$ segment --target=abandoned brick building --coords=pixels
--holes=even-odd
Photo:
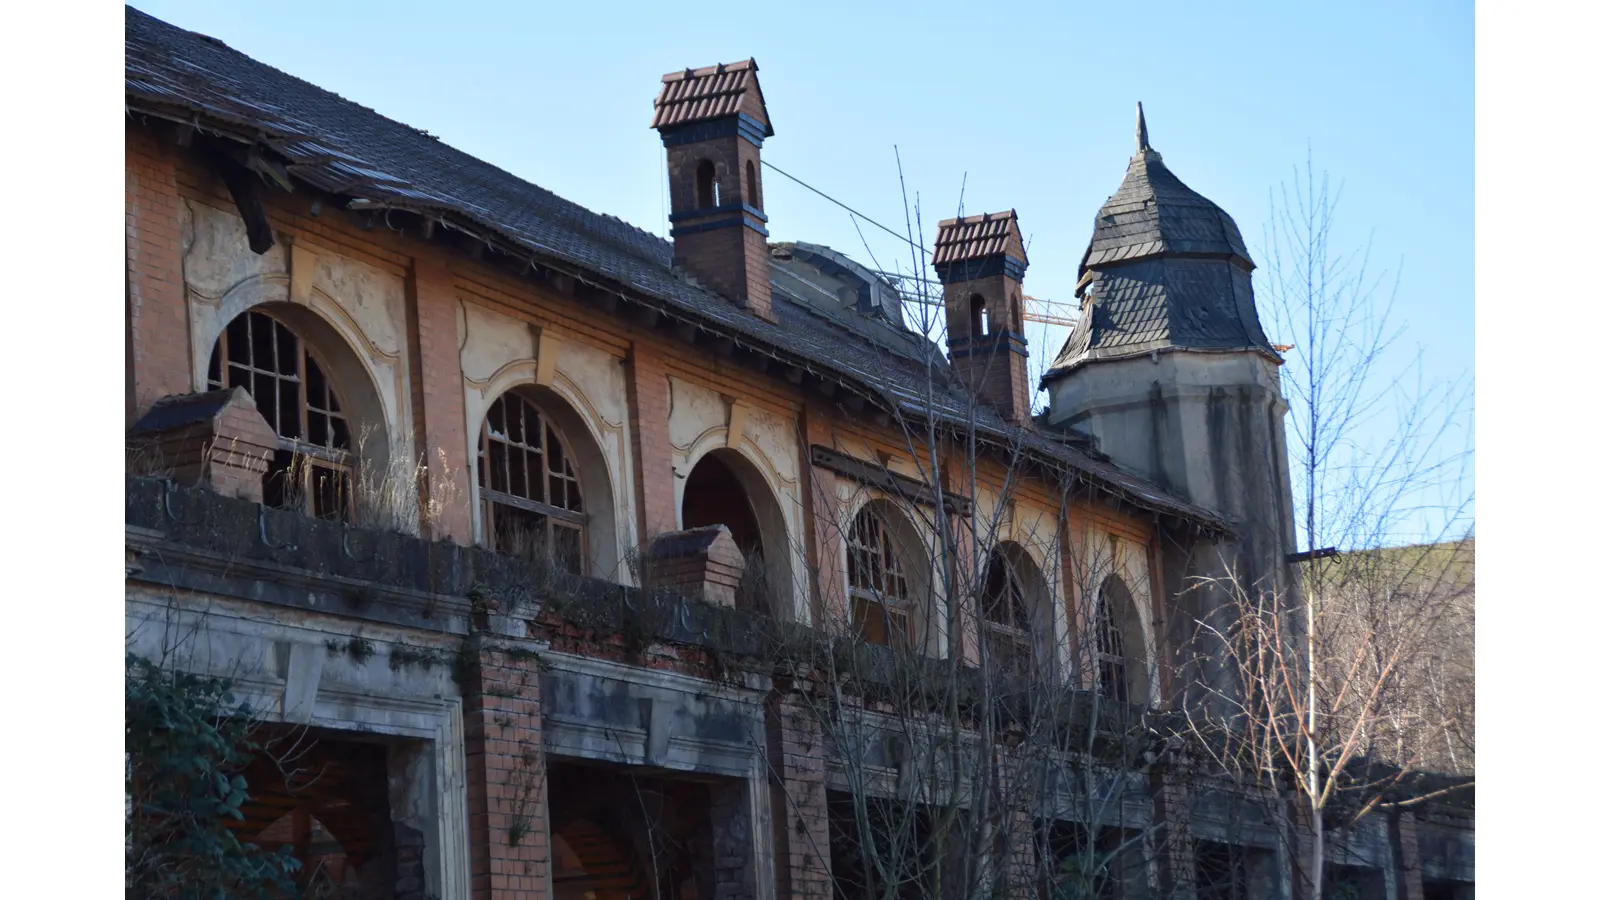
[[[253,774],[243,837],[286,845],[350,896],[402,898],[808,898],[885,896],[882,847],[861,835],[902,809],[911,835],[955,821],[948,868],[1013,896],[1052,896],[1051,863],[1093,845],[1102,897],[1292,897],[1300,889],[1281,801],[1214,781],[1134,733],[1205,673],[1181,666],[1182,625],[1206,596],[1180,589],[1192,576],[1230,565],[1290,590],[1294,543],[1276,354],[1256,318],[1248,252],[1231,217],[1178,180],[1148,143],[1141,112],[1133,162],[1097,218],[1079,272],[1080,321],[1039,384],[1029,374],[1022,320],[1027,256],[1015,210],[941,221],[931,255],[943,332],[920,333],[917,290],[822,245],[769,242],[761,150],[775,133],[753,60],[664,75],[650,124],[667,150],[671,239],[582,208],[407,126],[130,7],[126,12],[127,628],[130,651],[232,680],[272,729],[309,738],[303,780],[268,766]],[[928,674],[1091,709],[1087,744],[1051,746],[1091,778],[1045,778],[1033,799],[978,815],[975,789],[925,800],[948,772],[916,750],[912,694],[868,689],[918,659],[959,662]],[[1471,896],[1471,818],[1423,808],[1361,819],[1332,849],[1342,882],[1376,898]],[[984,781],[1019,782],[1015,740],[978,726],[954,739]],[[849,680],[835,638],[857,655]]]

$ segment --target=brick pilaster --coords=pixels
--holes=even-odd
[[[1003,892],[999,895],[1006,898],[1035,898],[1039,896],[1038,840],[1035,831],[1035,812],[1041,799],[1041,791],[1028,760],[1002,747],[998,770],[1000,780],[999,795],[1004,806],[1005,852],[1001,874],[1003,878]]]
[[[711,819],[715,900],[755,900],[753,848],[751,812],[748,791],[762,787],[760,782],[740,779],[716,783],[711,788]]]
[[[1398,900],[1423,900],[1422,874],[1415,812],[1403,810],[1394,814],[1389,821],[1389,838],[1394,857],[1394,868]]]
[[[537,660],[508,650],[487,648],[475,637],[462,648],[469,662],[459,667],[463,685],[467,759],[467,791],[473,900],[546,900],[550,895],[550,852],[547,801],[546,767],[543,754],[540,688]]]
[[[424,253],[413,258],[407,281],[407,304],[414,434],[416,445],[427,474],[421,485],[423,509],[434,512],[426,532],[431,539],[449,539],[462,544],[471,543],[470,486],[468,479],[468,456],[475,448],[475,430],[466,424],[457,321],[458,305],[449,258],[441,253]]]
[[[1192,900],[1196,897],[1194,849],[1190,818],[1189,768],[1184,762],[1166,759],[1154,766],[1150,774],[1150,788],[1154,804],[1155,820],[1162,825],[1155,847],[1157,870],[1163,896],[1180,900]]]
[[[833,895],[822,727],[801,700],[791,695],[776,691],[768,697],[766,713],[769,770],[772,798],[776,891],[779,900],[829,900]]]
[[[844,622],[848,620],[843,549],[844,533],[837,502],[837,477],[834,472],[811,464],[810,446],[832,447],[834,442],[826,424],[808,407],[802,413],[801,433],[805,441],[800,449],[802,470],[808,484],[805,496],[807,565],[811,568],[813,593],[810,612],[814,626],[825,627],[832,621]]]
[[[626,365],[627,387],[638,508],[639,544],[645,548],[656,535],[677,530],[677,516],[668,421],[670,394],[663,360],[658,350],[642,343],[634,342]]]
[[[129,343],[134,397],[128,425],[161,397],[186,394],[193,390],[188,318],[184,293],[181,238],[182,201],[177,190],[175,152],[161,146],[156,131],[130,123],[126,131],[125,220]]]

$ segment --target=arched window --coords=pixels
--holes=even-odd
[[[231,321],[213,348],[208,368],[208,389],[244,387],[255,401],[258,411],[278,435],[278,447],[263,481],[263,499],[268,505],[303,509],[319,517],[348,520],[354,516],[352,473],[353,460],[349,422],[325,370],[297,335],[274,316],[252,309]]]
[[[747,160],[746,165],[746,204],[754,208],[760,209],[759,191],[757,179],[757,166],[753,160]]]
[[[913,640],[910,593],[901,551],[882,515],[869,506],[856,515],[849,537],[848,568],[852,626],[869,643],[907,648]]]
[[[1120,578],[1111,575],[1101,586],[1096,605],[1094,626],[1097,675],[1097,689],[1107,698],[1123,702],[1135,700],[1130,683],[1128,642],[1124,633],[1124,627],[1138,628],[1138,622],[1125,621],[1122,611],[1131,605],[1131,598]]]
[[[1014,293],[1011,298],[1010,309],[1011,329],[1018,334],[1022,333],[1022,318],[1023,312],[1022,305],[1026,300],[1019,295]]]
[[[987,658],[997,668],[1012,672],[1025,672],[1030,670],[1034,661],[1034,649],[1029,620],[1027,599],[1022,579],[1016,567],[1003,550],[996,550],[991,556],[986,569],[981,603],[983,620],[983,637]]]
[[[719,192],[716,182],[715,164],[709,160],[703,160],[697,165],[695,181],[697,209],[708,209],[719,205]]]
[[[484,533],[491,549],[501,552],[547,559],[564,570],[583,573],[586,556],[586,516],[578,475],[567,449],[568,445],[537,408],[517,393],[509,392],[499,397],[490,407],[481,434],[478,471],[484,518]]]
[[[981,295],[975,294],[970,297],[969,303],[970,323],[970,335],[975,338],[986,336],[989,330],[989,315],[985,298]]]

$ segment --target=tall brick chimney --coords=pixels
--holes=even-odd
[[[1027,371],[1027,345],[1022,326],[1022,280],[1028,263],[1014,210],[1006,212],[956,218],[939,222],[933,263],[944,289],[948,355],[955,374],[975,397],[993,408],[1014,425],[1030,421],[1032,388]]]
[[[667,150],[674,262],[707,286],[764,319],[773,321],[766,222],[762,207],[760,149],[765,138],[773,135],[756,75],[757,65],[753,60],[664,74],[652,122]]]

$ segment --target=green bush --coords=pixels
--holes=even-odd
[[[129,653],[126,658],[126,694],[125,717],[127,765],[126,851],[126,896],[133,898],[174,898],[178,900],[211,900],[288,897],[296,894],[292,877],[299,864],[286,848],[274,853],[238,839],[227,823],[241,820],[248,787],[240,772],[263,748],[250,738],[253,719],[247,707],[237,707],[228,680],[165,671],[152,662]]]

